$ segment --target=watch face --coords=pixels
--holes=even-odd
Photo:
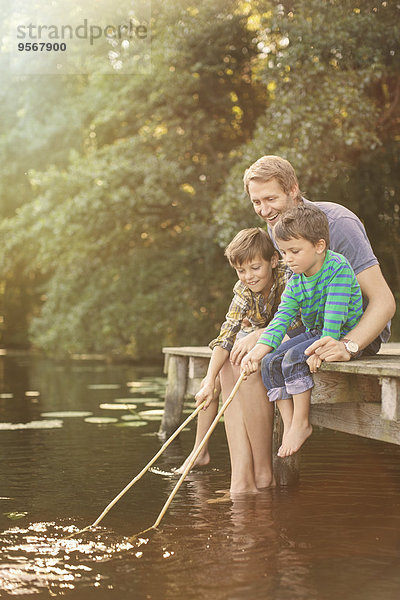
[[[348,341],[346,345],[348,349],[351,353],[357,353],[359,349],[357,343],[352,341]]]

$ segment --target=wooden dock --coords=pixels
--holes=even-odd
[[[326,428],[400,445],[400,344],[384,344],[378,355],[345,362],[323,363],[318,373],[314,375],[315,385],[312,392],[311,405],[311,424]],[[164,414],[158,436],[164,439],[172,433],[181,421],[184,397],[195,395],[206,372],[212,351],[207,347],[164,347],[165,360],[164,370],[167,375],[167,385]],[[278,461],[282,468],[285,463],[286,475],[281,474],[281,483],[287,483],[294,478],[297,468],[297,457]],[[281,434],[279,420],[277,420],[274,445],[278,443]]]

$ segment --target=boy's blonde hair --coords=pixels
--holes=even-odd
[[[290,163],[285,159],[281,157],[273,155],[265,155],[252,164],[245,172],[243,177],[244,187],[247,194],[249,194],[249,184],[251,180],[256,180],[266,182],[272,179],[276,179],[285,194],[289,194],[298,183],[297,177],[294,169]],[[300,199],[301,195],[299,190],[298,196]]]
[[[293,239],[303,238],[309,241],[315,245],[321,239],[325,240],[327,249],[329,246],[330,240],[329,225],[328,220],[324,212],[314,205],[310,204],[302,204],[289,210],[283,214],[273,230],[274,239],[286,241]]]
[[[239,232],[227,246],[224,253],[232,267],[239,266],[260,256],[267,261],[270,262],[273,256],[277,252],[267,232],[259,227],[243,229]]]

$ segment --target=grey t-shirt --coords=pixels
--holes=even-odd
[[[379,264],[378,260],[374,254],[364,227],[360,220],[352,211],[341,205],[329,202],[312,202],[304,198],[303,199],[304,204],[314,204],[324,212],[328,219],[330,235],[330,249],[336,252],[343,254],[349,261],[356,275],[370,267]],[[390,336],[390,321],[379,336],[382,342],[386,342]],[[364,297],[364,311],[368,303]],[[268,226],[268,230],[271,236],[272,229]]]
[[[307,199],[303,199],[304,204],[313,204],[322,210],[326,215],[328,219],[330,236],[330,249],[336,252],[343,254],[349,261],[356,275],[370,267],[379,264],[378,260],[374,254],[364,227],[360,220],[355,214],[345,207],[335,203],[329,202],[311,202]]]

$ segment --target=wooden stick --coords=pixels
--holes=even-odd
[[[67,539],[73,537],[86,531],[93,527],[97,526],[111,509],[133,485],[142,477],[172,442],[184,428],[199,412],[203,407],[206,401],[203,401],[187,418],[166,441],[155,455],[147,464],[123,489],[107,506],[96,520],[92,524],[87,526],[83,529],[70,535]]]
[[[207,442],[221,417],[233,399],[245,376],[245,373],[241,373],[231,393],[219,411],[207,432],[194,453],[173,490],[162,509],[154,524],[150,527],[129,538],[129,541],[133,541],[140,535],[157,528],[186,476],[192,467],[194,463],[204,446]]]

